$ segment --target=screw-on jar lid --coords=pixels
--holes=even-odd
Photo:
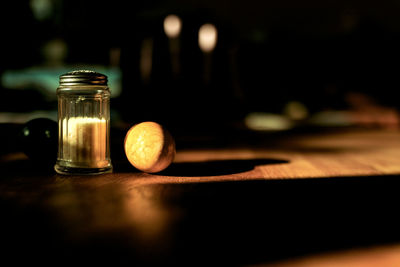
[[[88,70],[77,70],[66,73],[60,76],[60,85],[107,85],[108,80],[106,75],[94,71]]]

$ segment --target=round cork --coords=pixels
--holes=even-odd
[[[174,139],[166,129],[158,123],[148,121],[150,122],[142,122],[131,127],[127,133],[124,142],[124,147],[127,158],[132,165],[143,172],[153,173],[159,172],[165,169],[170,165],[174,158],[176,151]]]

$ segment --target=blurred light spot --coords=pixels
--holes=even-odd
[[[111,89],[111,97],[118,97],[122,91],[122,72],[120,68],[100,65],[89,65],[84,64],[56,66],[47,64],[46,65],[23,69],[12,69],[4,71],[0,76],[1,86],[11,90],[24,90],[33,86],[48,100],[51,101],[57,100],[57,96],[55,92],[59,84],[59,80],[54,78],[73,69],[96,69],[98,72],[103,73],[108,76],[108,83]],[[58,120],[56,116],[54,120]]]
[[[294,120],[302,120],[308,117],[309,113],[307,108],[303,103],[296,101],[291,101],[287,103],[284,108],[284,114],[288,116],[290,118]]]
[[[153,44],[153,40],[149,38],[143,40],[141,48],[140,68],[141,78],[142,76],[142,81],[146,83],[149,82],[151,74],[152,68],[152,62]]]
[[[51,40],[45,44],[42,51],[47,65],[56,66],[62,66],[66,57],[68,52],[68,48],[66,43],[64,40],[56,38]]]
[[[139,187],[132,189],[125,199],[124,203],[124,207],[129,220],[137,231],[136,232],[138,238],[147,243],[159,242],[161,238],[165,238],[169,227],[169,223],[171,219],[171,215],[164,206],[162,202],[159,201],[159,195],[160,193],[158,189],[154,187]]]
[[[308,121],[310,125],[313,125],[323,127],[333,127],[350,126],[351,124],[351,119],[346,111],[322,111],[313,115]]]
[[[35,110],[37,111],[21,112],[0,112],[0,123],[12,123],[23,124],[33,119],[42,118],[46,118],[57,121],[57,111],[47,111]],[[29,135],[29,131],[24,131],[22,135],[27,136]]]
[[[198,37],[198,41],[200,49],[204,52],[209,52],[213,51],[216,45],[217,41],[217,31],[216,27],[212,24],[205,24],[200,27]]]
[[[47,19],[52,16],[53,10],[52,1],[50,0],[30,0],[30,6],[32,10],[32,12],[35,18],[40,21]]]
[[[293,126],[291,121],[287,118],[286,117],[281,115],[261,112],[252,112],[254,113],[249,113],[245,118],[245,124],[249,129],[258,131],[283,130],[287,130],[291,128]]]
[[[166,34],[169,38],[174,38],[178,37],[181,31],[182,25],[181,19],[178,16],[174,15],[168,15],[164,20],[164,30]]]

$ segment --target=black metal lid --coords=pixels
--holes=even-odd
[[[107,85],[108,80],[106,75],[94,71],[88,70],[77,70],[66,73],[60,76],[60,85]]]

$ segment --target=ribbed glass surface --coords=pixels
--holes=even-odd
[[[109,144],[110,120],[109,104],[110,96],[109,89],[105,86],[95,86],[95,88],[85,86],[81,88],[73,88],[73,90],[59,90],[58,97],[58,106],[59,139],[58,158],[57,163],[55,167],[56,171],[63,174],[96,174],[111,171],[111,164]]]

